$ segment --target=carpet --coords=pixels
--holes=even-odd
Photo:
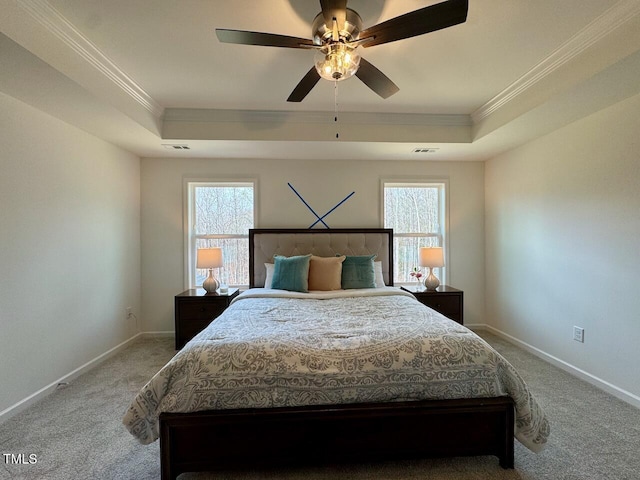
[[[490,333],[479,333],[516,367],[546,411],[551,423],[552,433],[546,449],[537,455],[515,442],[515,470],[503,470],[495,457],[451,458],[325,466],[321,467],[183,474],[179,480],[237,480],[294,479],[381,480],[418,479],[441,480],[608,480],[640,480],[640,410],[547,363]],[[0,479],[49,480],[102,479],[151,480],[160,478],[159,443],[142,446],[126,430],[120,421],[135,393],[174,355],[173,338],[141,338],[117,355],[0,425]]]

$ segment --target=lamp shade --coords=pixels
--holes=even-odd
[[[215,248],[205,248],[197,250],[197,257],[196,268],[203,269],[218,268],[223,266],[222,249],[217,247]]]
[[[420,247],[420,266],[425,267],[429,267],[433,268],[444,267],[443,247]]]

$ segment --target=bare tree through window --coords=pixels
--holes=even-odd
[[[249,284],[248,233],[254,226],[254,183],[238,182],[190,183],[191,221],[191,242],[194,260],[198,248],[222,247],[224,265],[216,275],[221,282],[233,286],[243,286]],[[195,269],[195,278],[192,278],[193,286],[201,286],[208,273],[206,270]]]
[[[445,185],[441,183],[399,183],[385,182],[383,186],[384,204],[384,228],[394,228],[394,280],[398,283],[410,283],[415,281],[410,275],[414,267],[418,266],[419,247],[443,246],[444,240],[444,191]],[[436,269],[434,273],[442,279],[442,269]]]

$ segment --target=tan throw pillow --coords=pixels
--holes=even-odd
[[[341,290],[342,261],[343,263],[346,256],[330,257],[324,257],[312,256],[310,261],[309,270],[308,289],[325,291],[336,290]]]

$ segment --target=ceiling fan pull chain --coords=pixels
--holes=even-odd
[[[334,121],[337,125],[338,119],[338,104],[337,100],[338,90],[338,84],[337,80],[335,81],[334,82]],[[337,140],[339,138],[339,134],[337,131],[336,136]]]

